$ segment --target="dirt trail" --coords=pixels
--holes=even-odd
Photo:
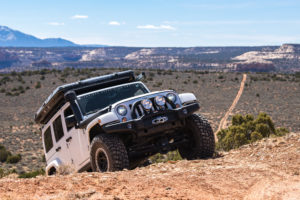
[[[227,120],[229,116],[230,115],[237,104],[243,92],[245,84],[247,78],[247,74],[243,74],[243,78],[241,82],[239,91],[238,91],[237,95],[234,100],[232,104],[228,110],[225,115],[221,120],[218,128],[216,132],[215,131],[216,142],[217,140],[216,134],[222,129],[225,129],[226,128]]]
[[[133,170],[110,173],[83,173],[67,175],[68,176],[39,177],[32,179],[28,179],[6,178],[0,179],[0,199],[5,200],[32,199],[51,200],[104,199],[144,199],[164,199],[253,199],[257,200],[264,199],[299,199],[300,193],[300,133],[295,133],[279,138],[270,138],[223,154],[223,156],[218,158],[205,160],[183,161],[154,164],[146,167]]]

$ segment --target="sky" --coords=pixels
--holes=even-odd
[[[180,47],[205,46],[246,46],[269,45],[280,45],[284,43],[300,43],[300,0],[294,0],[104,0],[0,0],[0,24],[40,38],[58,37],[70,40],[79,44],[100,44],[116,46],[138,46],[157,47],[161,46]]]

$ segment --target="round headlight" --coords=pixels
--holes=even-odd
[[[150,110],[152,108],[152,104],[151,100],[147,99],[145,99],[141,101],[142,106],[147,110]]]
[[[123,105],[121,105],[117,107],[117,113],[122,116],[125,116],[127,113],[127,108]]]
[[[165,103],[165,98],[162,96],[156,96],[154,100],[155,100],[156,105],[160,106],[164,106],[166,102]]]
[[[167,94],[167,98],[174,103],[176,100],[176,95],[172,93],[168,93],[170,94]]]

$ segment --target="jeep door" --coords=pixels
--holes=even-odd
[[[63,123],[66,135],[66,145],[68,149],[70,156],[72,165],[74,165],[76,170],[79,170],[88,162],[89,158],[89,146],[86,134],[85,135],[84,130],[80,129],[77,129],[73,126],[68,126],[65,120],[65,118],[74,115],[72,110],[68,104],[64,110],[63,118],[64,118],[64,123]]]
[[[54,159],[58,158],[62,163],[63,164],[71,164],[71,161],[68,149],[65,141],[66,139],[66,137],[62,121],[62,110],[60,110],[53,118],[52,124],[54,135],[54,147],[56,152],[55,153]]]
[[[43,145],[45,156],[46,161],[47,163],[51,162],[55,153],[54,142],[53,140],[54,136],[52,127],[50,122],[45,128],[46,129],[43,133],[42,135]]]

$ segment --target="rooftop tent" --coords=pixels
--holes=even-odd
[[[112,74],[100,76],[68,84],[63,85],[56,88],[45,101],[41,107],[38,110],[35,115],[35,122],[43,124],[47,123],[49,120],[65,102],[64,95],[69,91],[74,91],[78,95],[89,92],[104,88],[126,83],[132,82],[136,80],[133,71],[129,69],[129,71],[120,72]]]

